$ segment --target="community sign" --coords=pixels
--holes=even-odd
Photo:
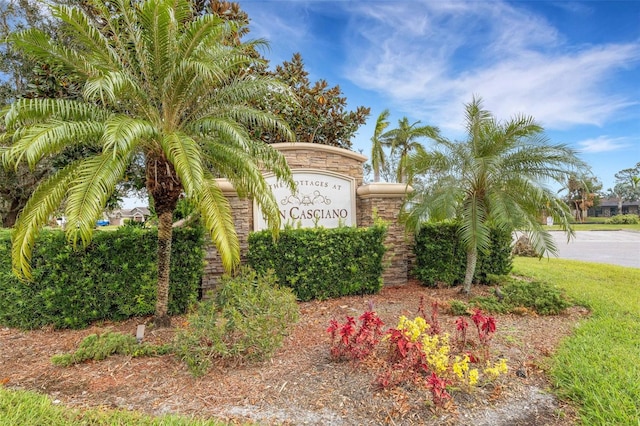
[[[296,184],[296,191],[292,192],[274,176],[265,177],[277,201],[281,218],[281,226],[304,227],[310,227],[321,226],[327,228],[334,228],[340,226],[356,226],[355,207],[355,181],[351,178],[342,175],[314,170],[292,170],[293,178]],[[258,206],[254,204],[254,230],[267,229],[267,224],[261,211]]]

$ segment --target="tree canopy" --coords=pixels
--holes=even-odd
[[[346,111],[347,102],[339,86],[329,87],[328,82],[322,79],[311,84],[301,56],[297,52],[290,61],[285,61],[274,70],[265,72],[280,80],[288,86],[292,92],[296,94],[296,101],[276,95],[263,100],[262,107],[280,116],[290,124],[298,142],[317,143],[351,149],[351,139],[355,134],[360,126],[366,122],[371,109],[361,106],[357,107],[355,111]],[[262,133],[262,139],[270,144],[285,141],[278,134]]]
[[[420,138],[438,139],[439,135],[439,131],[437,127],[426,125],[421,125],[420,120],[410,124],[407,117],[404,117],[398,121],[398,127],[387,131],[379,136],[382,145],[391,148],[391,156],[397,155],[398,160],[397,165],[396,176],[397,182],[410,184],[412,179],[408,162],[411,153],[423,153],[425,148],[420,141]]]
[[[624,201],[631,201],[640,200],[640,161],[633,167],[621,170],[615,174],[615,184],[613,188],[608,188],[607,195],[618,200],[618,214],[622,214],[622,206]]]

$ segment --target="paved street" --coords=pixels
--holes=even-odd
[[[621,231],[576,231],[576,237],[567,244],[566,235],[561,232],[552,232],[557,244],[560,258],[571,259],[592,262],[605,263],[640,268],[640,232],[628,231],[623,230]]]

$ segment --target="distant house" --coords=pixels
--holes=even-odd
[[[594,217],[609,217],[621,214],[633,214],[640,215],[640,200],[632,201],[624,201],[622,204],[622,211],[619,213],[619,203],[617,198],[601,198],[597,207],[589,209],[589,216]]]
[[[149,218],[150,214],[150,210],[146,207],[136,207],[132,209],[117,209],[112,211],[107,214],[110,224],[118,226],[123,225],[126,221],[145,222]]]

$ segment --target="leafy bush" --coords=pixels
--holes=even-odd
[[[425,285],[433,287],[442,282],[452,285],[460,283],[464,280],[466,265],[466,252],[458,238],[459,224],[452,222],[424,223],[415,238],[414,252],[416,257],[416,264],[412,273]],[[485,283],[489,274],[498,275],[504,275],[510,273],[512,266],[512,256],[511,252],[512,242],[511,233],[505,230],[491,229],[491,243],[488,251],[479,251],[474,281]]]
[[[465,302],[458,300],[451,300],[449,303],[449,311],[451,315],[459,316],[468,314],[469,307]]]
[[[298,320],[298,307],[291,289],[278,287],[276,278],[272,271],[260,276],[251,268],[243,268],[236,277],[223,276],[217,289],[210,299],[198,303],[193,313],[188,316],[186,327],[177,333],[174,343],[175,354],[186,363],[194,376],[201,376],[207,372],[213,358],[235,358],[241,360],[262,360],[270,356],[280,345],[290,326]]]
[[[499,301],[496,297],[492,296],[483,297],[479,296],[471,299],[468,303],[472,306],[487,312],[503,314],[508,312],[509,308],[506,303]]]
[[[151,315],[155,308],[157,277],[157,230],[126,226],[110,232],[95,232],[92,243],[85,249],[74,250],[66,241],[64,233],[58,230],[42,232],[36,242],[32,262],[34,282],[22,283],[11,273],[10,238],[8,232],[0,234],[0,298],[0,323],[6,326],[28,329],[51,325],[57,328],[82,328],[94,321],[103,319],[120,320],[133,316]],[[184,313],[188,306],[196,300],[203,270],[203,232],[201,228],[175,228],[172,246],[171,277],[169,300],[169,313]]]
[[[541,315],[555,315],[560,313],[570,306],[571,302],[565,297],[561,291],[550,285],[542,282],[531,282],[509,279],[501,288],[502,295],[500,299],[494,295],[488,296],[480,296],[472,298],[469,302],[470,307],[478,308],[484,311],[494,313],[510,313],[521,314],[525,312],[532,311]],[[469,307],[463,302],[454,300],[449,302],[450,309],[454,314],[461,315],[468,311]]]
[[[274,241],[271,233],[267,231],[251,233],[249,239],[248,264],[257,271],[263,273],[270,269],[274,270],[281,284],[292,288],[299,300],[324,299],[347,295],[376,293],[382,286],[383,257],[385,250],[383,243],[387,229],[382,225],[375,225],[368,228],[341,227],[332,229],[320,228],[298,229],[286,229],[281,231],[278,241]]]
[[[53,364],[61,366],[68,366],[82,362],[86,360],[102,360],[114,354],[127,355],[135,357],[158,355],[169,353],[171,349],[169,345],[156,346],[145,343],[139,344],[134,336],[115,332],[108,332],[102,335],[92,334],[84,338],[80,344],[77,350],[71,353],[54,355],[51,360]]]
[[[605,224],[640,224],[640,216],[633,214],[626,214],[624,215],[617,215],[605,220]]]
[[[512,307],[525,307],[533,310],[539,314],[544,315],[556,315],[568,308],[571,304],[560,290],[546,283],[534,281],[530,282],[513,280],[510,284],[506,285],[502,290],[504,297],[504,302]]]

